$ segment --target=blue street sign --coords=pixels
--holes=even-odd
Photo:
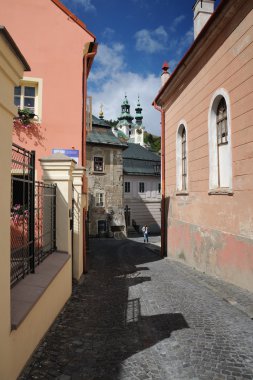
[[[79,152],[79,150],[69,149],[52,149],[52,153],[54,154],[57,153],[61,153],[67,156],[76,161],[77,165],[78,164]]]

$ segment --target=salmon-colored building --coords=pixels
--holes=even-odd
[[[154,102],[154,106],[161,112],[163,130],[162,171],[162,226],[164,232],[162,242],[163,253],[182,261],[204,272],[224,279],[242,287],[253,290],[253,102],[253,1],[238,0],[222,1],[214,13],[214,0],[196,0],[194,8],[194,42],[172,74],[168,74],[166,64],[162,78],[164,83]]]
[[[58,0],[2,0],[1,5],[0,23],[5,25],[30,63],[31,71],[27,73],[20,83],[20,87],[16,87],[14,100],[16,105],[22,109],[27,108],[38,116],[34,119],[40,124],[26,127],[15,127],[13,135],[13,141],[27,149],[36,149],[36,163],[40,157],[51,155],[53,149],[69,150],[75,148],[75,154],[79,164],[85,165],[85,161],[86,107],[86,83],[89,72],[96,50],[95,37],[78,18],[74,15]],[[37,165],[37,178],[41,176],[39,165]]]

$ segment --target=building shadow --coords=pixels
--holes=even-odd
[[[88,272],[82,284],[75,286],[72,297],[43,342],[35,365],[26,376],[21,377],[22,380],[31,378],[39,367],[47,379],[48,368],[52,368],[56,379],[65,374],[71,379],[90,380],[120,380],[123,362],[130,357],[143,351],[170,337],[173,331],[184,329],[189,327],[183,315],[179,313],[155,314],[149,307],[149,301],[144,305],[144,300],[135,296],[140,286],[148,292],[152,280],[149,274],[149,266],[160,259],[159,255],[149,250],[142,244],[126,240],[120,241],[105,239],[90,239],[90,253],[88,257]],[[141,308],[145,306],[145,313]]]

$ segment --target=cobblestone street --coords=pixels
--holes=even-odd
[[[73,380],[177,380],[181,379],[188,380],[226,380],[253,379],[253,325],[250,313],[253,297],[250,293],[197,272],[179,263],[165,259],[161,260],[156,252],[151,251],[151,246],[135,240],[92,239],[90,243],[90,252],[88,256],[88,272],[80,285],[74,286],[73,295],[38,348],[19,380],[44,379]]]

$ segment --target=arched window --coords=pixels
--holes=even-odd
[[[226,144],[228,143],[228,139],[227,120],[227,108],[225,99],[222,97],[218,105],[217,110],[216,116],[217,134],[217,142],[218,146],[223,145],[221,144]]]
[[[180,191],[186,191],[187,189],[188,180],[187,175],[187,139],[186,128],[184,124],[180,123],[177,133],[176,150],[176,160],[177,190]]]
[[[232,163],[231,140],[230,106],[229,97],[225,90],[221,89],[214,94],[212,99],[209,111],[209,184],[210,190],[221,189],[232,189]]]

